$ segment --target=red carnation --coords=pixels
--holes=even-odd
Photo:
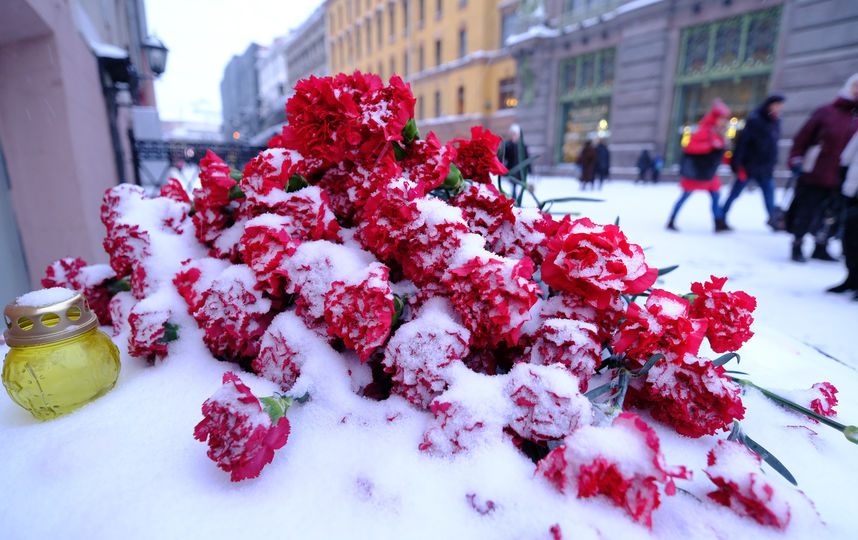
[[[289,420],[284,415],[274,420],[273,416],[264,410],[260,402],[238,376],[231,372],[226,372],[223,377],[223,386],[213,395],[203,403],[202,410],[204,418],[194,429],[194,438],[200,441],[208,442],[209,448],[207,455],[223,470],[230,473],[231,481],[236,482],[244,479],[257,477],[264,466],[273,460],[274,452],[286,444],[290,430]]]
[[[245,265],[231,265],[212,281],[210,290],[204,293],[200,307],[192,315],[204,331],[203,340],[213,355],[222,359],[238,362],[255,357],[259,351],[259,339],[273,316],[270,312],[271,302],[263,297],[254,287],[256,283],[255,277],[251,269]]]
[[[209,150],[200,163],[200,178],[201,186],[193,190],[194,206],[195,211],[193,218],[196,230],[196,236],[199,241],[210,245],[221,235],[222,231],[232,226],[239,211],[239,203],[230,199],[230,193],[237,183],[230,175],[229,166],[214,153]]]
[[[597,336],[596,340],[600,345],[611,339],[622,319],[626,316],[627,307],[620,294],[615,292],[610,298],[607,306],[598,310],[589,299],[574,293],[562,292],[549,298],[541,304],[540,315],[544,319],[555,318],[584,321],[595,325],[597,329]]]
[[[447,388],[449,375],[448,368],[455,360],[464,360],[469,351],[470,332],[455,320],[456,316],[448,302],[440,298],[429,299],[423,306],[415,318],[399,327],[387,343],[383,360],[386,371],[392,374],[393,384],[392,392],[401,395],[418,407],[427,408],[432,400],[439,395]]]
[[[623,354],[640,367],[654,354],[660,353],[665,355],[668,361],[678,361],[686,354],[696,355],[705,333],[706,321],[702,319],[689,319],[689,301],[663,290],[655,289],[649,296],[643,308],[634,303],[629,305],[625,320],[621,324],[612,341],[612,345],[615,351]]]
[[[434,132],[430,132],[425,140],[416,140],[405,146],[405,156],[400,164],[405,175],[412,181],[416,182],[423,193],[427,193],[439,187],[450,173],[450,165],[452,161],[452,153],[447,146],[442,146]]]
[[[132,307],[128,316],[128,321],[131,331],[128,342],[128,351],[131,356],[144,359],[151,363],[158,359],[163,359],[167,354],[167,342],[165,338],[165,324],[169,321],[171,314],[169,310],[153,308],[148,307],[147,302],[143,300]]]
[[[151,253],[149,233],[136,225],[128,225],[124,223],[115,223],[109,229],[103,242],[103,246],[110,259],[110,266],[118,276],[126,276],[130,274],[135,266],[140,265]]]
[[[460,193],[448,202],[461,209],[464,218],[472,232],[482,235],[488,239],[506,221],[513,220],[513,200],[500,193],[494,185],[474,183],[469,185]]]
[[[836,414],[834,408],[838,402],[836,395],[839,391],[834,385],[829,382],[815,383],[810,390],[817,392],[817,397],[811,400],[810,407],[813,411],[823,416],[830,417]]]
[[[539,266],[548,254],[548,240],[554,237],[561,223],[556,221],[549,214],[543,213],[536,208],[524,208],[512,207],[509,215],[493,233],[488,235],[487,239],[491,242],[491,250],[500,255],[515,258],[529,257]]]
[[[301,242],[290,235],[289,218],[270,214],[263,214],[247,222],[240,243],[244,259],[256,276],[258,282],[256,288],[276,297],[283,295],[286,284],[286,274],[283,264],[284,258],[290,257]]]
[[[676,491],[673,478],[690,479],[692,474],[683,467],[669,467],[665,464],[658,437],[653,429],[633,413],[622,413],[614,421],[610,428],[587,426],[581,427],[564,440],[564,444],[551,452],[537,464],[536,473],[545,476],[561,493],[574,492],[579,498],[604,495],[613,500],[616,505],[625,509],[634,520],[648,527],[652,527],[651,513],[661,504],[658,484],[664,484],[665,495],[673,495]]]
[[[497,159],[497,149],[502,139],[480,126],[473,126],[471,130],[471,139],[456,139],[451,142],[453,153],[453,161],[461,172],[463,178],[472,180],[479,183],[491,183],[490,174],[500,175],[508,173],[507,168]]]
[[[526,336],[522,340],[526,345],[521,357],[523,361],[536,365],[561,364],[578,378],[580,392],[586,392],[589,379],[593,376],[601,361],[601,345],[598,340],[598,332],[596,326],[587,322],[577,320],[553,318],[545,320],[534,333]]]
[[[708,455],[708,466],[703,470],[718,489],[708,493],[708,497],[720,504],[729,508],[739,516],[752,518],[762,525],[769,526],[782,530],[786,528],[790,520],[791,512],[789,504],[777,491],[773,485],[766,481],[762,473],[760,457],[740,442],[720,440]]]
[[[134,184],[123,183],[107,189],[103,195],[100,211],[101,221],[109,231],[113,226],[117,219],[125,213],[128,201],[139,201],[144,200],[146,196],[144,188]]]
[[[743,418],[745,409],[741,399],[741,390],[731,379],[722,366],[715,366],[710,360],[687,354],[678,362],[660,362],[651,368],[644,379],[635,379],[630,382],[625,403],[629,406],[647,409],[655,419],[673,427],[679,434],[695,438],[729,428],[735,420]]]
[[[169,178],[165,184],[161,188],[159,194],[162,197],[168,198],[179,203],[186,203],[190,204],[191,200],[187,192],[179,180],[175,178]]]
[[[510,378],[505,388],[506,392],[513,404],[513,411],[508,426],[522,438],[537,442],[560,439],[570,434],[579,427],[590,424],[594,418],[590,401],[579,392],[578,380],[566,370],[558,366],[537,366],[520,363],[515,365],[509,374]]]
[[[192,314],[201,307],[204,301],[204,296],[211,287],[212,282],[229,266],[228,262],[215,258],[207,257],[199,259],[189,259],[182,262],[180,270],[173,279],[177,291],[188,304],[188,313]]]
[[[609,305],[615,293],[628,294],[639,294],[644,292],[656,281],[658,269],[647,267],[641,246],[629,243],[619,227],[612,225],[596,225],[586,217],[573,221],[567,216],[560,223],[555,235],[549,239],[541,274],[545,283],[555,289],[576,293],[588,298],[596,308],[602,309]]]
[[[383,344],[389,334],[392,323],[394,306],[393,297],[388,279],[389,269],[380,263],[374,263],[357,276],[352,275],[348,281],[334,281],[325,295],[324,308],[324,316],[328,326],[329,335],[342,338],[345,346],[356,351],[362,362],[366,361],[374,350]]]
[[[509,347],[517,344],[521,327],[530,317],[529,310],[536,302],[541,291],[535,283],[529,280],[533,272],[533,263],[527,258],[519,260],[504,259],[488,254],[484,256],[475,257],[464,264],[448,271],[443,282],[451,292],[454,305],[462,317],[464,326],[472,332],[472,344],[476,347],[494,346],[504,340]]]
[[[465,403],[458,401],[443,401],[439,398],[430,403],[430,410],[435,415],[434,424],[423,434],[423,440],[419,445],[419,450],[441,455],[451,455],[468,450],[479,445],[490,429],[486,422],[477,416],[474,410]]]
[[[742,291],[728,292],[721,290],[728,278],[717,278],[711,275],[711,281],[704,283],[693,283],[690,290],[697,296],[691,308],[691,317],[709,320],[706,335],[714,352],[721,353],[737,350],[752,337],[753,333],[750,329],[753,319],[752,314],[756,307],[756,302],[755,298]]]
[[[116,292],[110,288],[117,276],[110,266],[105,264],[87,265],[83,259],[77,258],[64,258],[53,262],[45,269],[45,277],[40,281],[44,288],[63,287],[83,292],[89,306],[95,313],[101,325],[111,325],[112,319],[109,304],[111,298]]]
[[[302,320],[291,311],[287,311],[276,316],[271,322],[261,339],[259,355],[252,362],[253,370],[262,377],[275,383],[284,391],[290,390],[301,373],[301,369],[306,361],[310,358],[312,349],[307,346],[315,336],[308,330]]]

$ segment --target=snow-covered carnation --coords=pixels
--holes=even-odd
[[[753,321],[752,314],[756,307],[756,302],[755,298],[742,291],[728,292],[722,290],[727,278],[717,278],[711,275],[711,281],[704,283],[695,282],[691,286],[691,291],[697,296],[691,307],[691,316],[695,318],[706,319],[708,323],[706,336],[710,343],[712,350],[718,353],[736,351],[754,335],[750,328]]]

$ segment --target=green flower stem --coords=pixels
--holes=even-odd
[[[851,442],[858,444],[858,427],[854,426],[847,426],[821,415],[790,400],[772,392],[755,384],[750,380],[731,377],[733,381],[742,386],[755,388],[769,398],[778,403],[802,413],[809,417],[814,419],[843,433],[846,438]]]

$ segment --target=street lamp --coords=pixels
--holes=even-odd
[[[155,77],[160,76],[165,70],[168,50],[161,40],[153,36],[148,36],[141,45],[150,69]]]

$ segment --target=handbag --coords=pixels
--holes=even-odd
[[[718,149],[705,154],[690,154],[683,152],[680,162],[679,172],[680,176],[691,180],[706,181],[711,180],[714,176],[725,152],[725,149]]]

